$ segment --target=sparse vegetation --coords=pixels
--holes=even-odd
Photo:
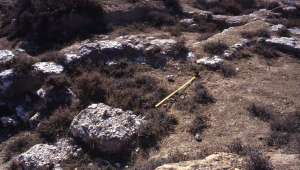
[[[262,104],[251,103],[251,105],[250,103],[247,109],[254,117],[258,117],[262,119],[262,120],[266,120],[270,119],[272,112],[267,106],[265,106]]]
[[[236,138],[238,139],[234,139],[229,145],[226,145],[228,150],[228,152],[237,154],[242,155],[248,154],[247,153],[248,149],[249,148],[244,145],[243,144],[241,140],[242,139]]]
[[[249,160],[247,162],[246,166],[246,170],[272,170],[274,169],[272,165],[268,159],[264,156],[263,155],[258,149],[251,149],[248,154],[249,154]]]
[[[234,67],[232,65],[228,64],[223,64],[223,66],[222,64],[220,68],[221,70],[221,71],[225,78],[226,77],[231,77],[236,75],[236,71]]]
[[[205,43],[203,47],[205,52],[209,53],[210,54],[217,55],[221,55],[224,51],[224,50],[228,49],[228,48],[227,44],[224,43],[220,41],[214,41],[212,42],[207,42],[206,45]]]
[[[208,127],[207,123],[206,123],[208,118],[202,115],[197,115],[189,127],[189,132],[193,135],[195,135],[197,133],[202,133],[204,129]]]
[[[283,27],[279,29],[278,28],[277,35],[284,37],[290,37],[290,33],[288,29],[284,27]]]

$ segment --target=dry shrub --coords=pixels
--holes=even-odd
[[[240,14],[242,10],[241,6],[237,4],[232,0],[223,0],[221,4],[221,5],[225,10],[226,12],[234,15],[238,15]]]
[[[60,73],[62,74],[55,75],[51,75],[46,78],[45,83],[46,86],[63,87],[70,87],[72,83],[70,77],[64,73]]]
[[[166,7],[168,12],[169,13],[173,15],[177,14],[180,15],[182,14],[182,8],[180,4],[179,0],[162,0],[162,1]]]
[[[268,158],[267,158],[257,149],[250,149],[249,154],[248,152],[249,157],[246,166],[246,170],[273,170],[274,168]]]
[[[204,129],[208,127],[207,123],[206,123],[208,119],[208,118],[202,115],[198,115],[193,119],[192,123],[189,127],[189,132],[193,135],[195,135],[197,133],[201,133],[205,130]]]
[[[273,131],[283,132],[292,133],[299,133],[300,131],[300,112],[298,109],[298,111],[288,114],[288,115],[281,118],[275,118],[271,123],[271,127]]]
[[[260,36],[258,37],[262,37],[269,38],[270,37],[270,33],[269,32],[266,28],[261,28],[263,29],[259,29],[256,31],[256,35]]]
[[[270,146],[278,146],[288,144],[290,141],[290,134],[286,132],[284,132],[272,131],[270,135],[266,140],[267,140],[267,144]]]
[[[22,167],[18,160],[14,159],[10,162],[10,163],[7,168],[7,170],[22,170]]]
[[[175,21],[174,17],[168,14],[168,13],[156,11],[152,11],[147,14],[147,21],[154,26],[170,25],[174,25]]]
[[[81,105],[86,106],[87,106],[93,102],[97,103],[100,102],[104,102],[107,89],[108,89],[109,79],[107,78],[103,75],[97,72],[93,72],[87,73],[89,72],[84,72],[82,75],[74,79],[74,83],[72,87],[73,92],[77,95],[80,100]]]
[[[208,42],[203,45],[204,51],[210,54],[215,55],[221,55],[224,51],[225,50],[229,49],[228,48],[227,44],[224,43],[220,41],[211,41],[213,42]]]
[[[300,20],[297,18],[292,18],[290,19],[291,18],[288,19],[283,22],[282,23],[282,19],[281,21],[280,19],[281,23],[282,24],[287,28],[296,27],[300,27]]]
[[[237,154],[242,155],[243,155],[247,154],[248,148],[247,146],[243,145],[242,141],[238,138],[236,139],[235,139],[228,145],[226,145],[227,147],[228,152]]]
[[[256,36],[256,33],[253,31],[241,31],[241,33],[239,33],[243,36],[241,37],[247,38],[251,38]]]
[[[265,4],[265,8],[269,10],[271,10],[279,6],[279,3],[276,1],[271,1],[273,2],[268,2]]]
[[[4,147],[3,150],[4,153],[3,160],[5,162],[9,161],[12,157],[18,154],[22,153],[26,151],[36,144],[42,143],[44,141],[42,140],[35,135],[37,134],[26,132],[21,132],[21,133],[16,136],[17,137],[12,137]]]
[[[65,60],[66,62],[66,56],[63,54],[57,51],[49,51],[51,52],[47,52],[38,56],[39,58],[40,56],[41,61],[44,62],[52,61],[56,63],[62,64],[63,66],[64,62]]]
[[[222,73],[224,77],[232,77],[236,75],[236,71],[234,67],[232,65],[228,64],[222,64],[220,68]]]
[[[177,118],[173,115],[166,114],[166,110],[156,108],[158,109],[153,109],[148,111],[144,116],[147,121],[143,123],[140,127],[138,131],[139,142],[141,146],[146,147],[155,145],[157,141],[158,140],[174,131],[174,126],[178,124]]]
[[[253,115],[251,116],[258,117],[263,120],[269,120],[271,117],[272,112],[270,108],[262,104],[257,104],[253,102],[254,103],[249,104],[249,107],[248,105],[247,110]]]
[[[52,116],[48,119],[44,119],[39,125],[36,130],[37,133],[39,137],[47,141],[48,142],[53,142],[63,137],[67,137],[69,134],[69,128],[72,121],[78,112],[67,107],[61,107],[54,111]]]
[[[34,63],[38,62],[38,59],[25,55],[21,54],[21,55],[14,57],[12,62],[14,63],[9,67],[14,68],[14,70],[20,72],[24,74],[27,74],[33,69],[31,68]]]
[[[290,37],[290,33],[288,29],[285,27],[281,27],[283,28],[278,29],[277,33],[276,31],[277,35],[284,37]]]
[[[270,45],[264,44],[256,44],[250,49],[254,52],[261,55],[266,58],[275,58],[279,56],[279,55],[276,48],[273,48],[275,47]]]
[[[173,36],[178,37],[182,35],[181,29],[180,26],[175,26],[170,29],[170,34]]]
[[[185,99],[177,103],[176,106],[178,109],[187,111],[191,113],[197,113],[197,111],[201,109],[203,104],[209,104],[215,102],[215,100],[214,98],[208,90],[200,83],[195,83],[193,89],[194,92],[189,96]]]
[[[202,41],[206,40],[216,34],[212,33],[203,33],[205,34],[201,34],[197,39],[197,41]]]

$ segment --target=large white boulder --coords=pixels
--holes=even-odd
[[[35,64],[34,63],[33,67],[36,71],[41,72],[45,74],[59,74],[63,72],[64,68],[64,67],[60,65],[53,62],[39,62]]]
[[[13,59],[14,55],[15,56],[12,52],[13,51],[7,50],[0,50],[0,62],[7,61],[8,61],[12,59]]]
[[[109,154],[119,153],[121,151],[129,144],[127,143],[134,138],[141,123],[142,123],[143,119],[135,115],[130,111],[124,111],[121,109],[108,106],[102,103],[89,105],[87,109],[82,110],[73,120],[70,127],[70,131],[73,137],[78,138],[87,143],[94,142],[96,149],[104,153]]]
[[[279,37],[281,38],[276,37],[272,37],[270,38],[265,40],[266,43],[277,47],[282,50],[297,52],[300,52],[300,39],[295,37],[289,37],[291,38],[285,37]]]

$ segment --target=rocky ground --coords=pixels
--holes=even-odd
[[[165,1],[143,1],[135,3],[114,0],[104,2],[105,13],[102,19],[109,23],[109,31],[102,34],[94,34],[85,40],[77,40],[56,50],[33,55],[31,53],[41,47],[26,39],[8,41],[6,36],[0,39],[0,169],[148,169],[166,170],[177,169],[273,169],[277,170],[300,169],[300,100],[300,63],[299,59],[300,45],[299,1],[225,1],[241,10],[239,13],[217,1],[180,1],[180,12],[176,14],[177,8],[169,8]],[[193,77],[197,69],[200,76],[157,108],[154,105]],[[156,18],[149,23],[142,20],[150,16],[149,11],[168,11],[168,15],[164,14],[164,24],[156,25],[161,18],[152,13]]]

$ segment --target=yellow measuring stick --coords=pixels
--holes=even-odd
[[[195,79],[197,77],[195,74],[195,76],[183,85],[176,90],[161,101],[154,106],[157,107],[165,101],[170,97],[173,95],[185,86]]]

